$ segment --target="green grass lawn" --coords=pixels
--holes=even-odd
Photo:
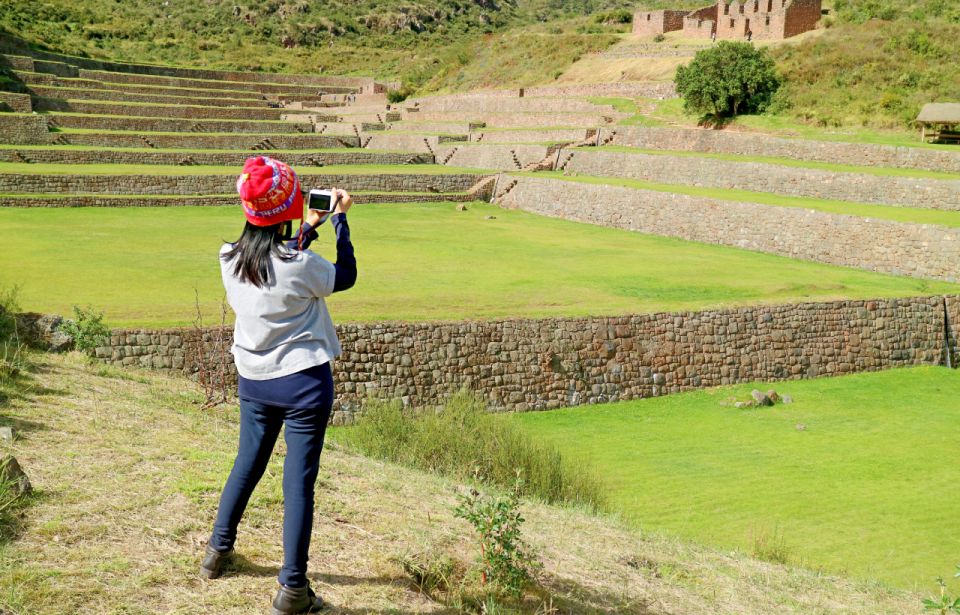
[[[219,166],[209,165],[136,165],[124,164],[14,163],[0,162],[0,174],[56,174],[79,175],[179,175],[239,174],[240,168],[234,165]],[[427,164],[409,165],[384,165],[331,165],[320,167],[305,166],[301,165],[295,168],[298,175],[351,174],[426,174],[437,175],[460,174],[482,174],[490,172],[479,169]]]
[[[31,151],[77,151],[98,152],[109,151],[132,152],[182,153],[187,154],[229,153],[233,154],[246,153],[250,156],[263,155],[260,151],[236,149],[178,148],[120,147],[107,146],[101,147],[86,145],[22,145],[0,144],[0,150]],[[277,157],[290,153],[295,154],[347,154],[351,153],[362,154],[366,153],[375,154],[401,154],[416,155],[420,153],[400,150],[385,150],[369,148],[340,148],[277,149],[269,149],[269,156]]]
[[[679,157],[689,157],[706,158],[739,162],[754,162],[794,167],[818,169],[830,171],[867,174],[881,176],[907,177],[954,180],[960,179],[960,173],[956,173],[906,168],[882,167],[849,165],[778,157],[757,156],[689,151],[647,149],[624,146],[605,145],[595,149],[610,151]]]
[[[459,213],[452,204],[368,204],[355,206],[350,215],[361,275],[355,288],[330,300],[337,321],[415,320],[630,313],[715,307],[729,305],[960,292],[959,285],[882,275],[861,270],[824,265],[777,256],[581,224],[476,203]],[[195,287],[209,316],[216,313],[222,290],[216,254],[223,240],[235,240],[243,226],[239,207],[166,208],[0,209],[0,288],[20,284],[23,309],[67,314],[72,304],[90,304],[104,311],[113,326],[189,324],[192,320]],[[325,228],[315,250],[330,258],[334,257],[331,229]]]
[[[776,195],[776,194],[735,189],[700,187],[676,184],[664,184],[642,180],[624,178],[571,175],[551,171],[549,172],[522,172],[513,174],[543,178],[550,178],[574,182],[613,185],[646,190],[675,193],[714,199],[763,204],[778,207],[805,208],[831,213],[919,224],[932,224],[950,227],[960,227],[960,211],[953,211],[858,203],[846,201]]]
[[[721,548],[738,548],[753,553],[758,538],[779,536],[790,563],[879,580],[903,587],[932,591],[934,576],[950,576],[960,559],[960,519],[956,504],[956,487],[960,481],[960,441],[956,436],[960,410],[956,395],[960,387],[960,373],[945,368],[923,367],[833,378],[728,387],[652,399],[511,416],[523,426],[582,462],[596,465],[609,486],[613,507],[642,529],[676,535]],[[737,409],[721,403],[733,396],[744,400],[754,386],[792,395],[795,403],[760,409]]]

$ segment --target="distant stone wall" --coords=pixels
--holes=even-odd
[[[135,117],[198,119],[264,120],[272,121],[299,119],[295,116],[304,113],[276,108],[211,106],[203,106],[180,104],[159,104],[153,105],[146,103],[132,104],[93,100],[86,101],[78,100],[66,100],[44,97],[34,97],[34,106],[37,111],[53,111]],[[318,121],[337,121],[337,115],[316,116]],[[309,121],[308,117],[300,121]]]
[[[559,127],[591,127],[609,125],[625,115],[618,112],[612,112],[607,114],[580,112],[490,112],[468,111],[422,111],[416,114],[406,115],[407,119],[429,121],[474,121],[483,122],[489,127],[509,127],[513,128],[530,127],[554,128]]]
[[[31,99],[29,94],[25,94],[0,91],[0,112],[9,111],[20,113],[32,113],[32,108]]]
[[[434,149],[437,163],[458,167],[469,167],[481,169],[500,170],[519,170],[542,161],[553,151],[553,147],[542,145],[502,144],[492,144],[470,143],[458,144],[454,143],[441,145]]]
[[[644,11],[633,13],[632,33],[636,36],[652,36],[674,31],[681,30],[683,26],[683,18],[689,11],[677,10],[659,10],[655,11]]]
[[[52,142],[52,137],[48,130],[46,117],[38,115],[0,113],[0,134],[4,143],[13,144],[43,144]]]
[[[75,78],[79,76],[79,72],[76,67],[70,65],[62,62],[41,60],[35,59],[33,63],[35,72],[46,73],[65,78]]]
[[[923,169],[937,171],[960,172],[960,147],[956,152],[926,148],[779,138],[760,134],[710,130],[669,128],[616,127],[602,129],[602,139],[612,138],[611,144],[653,149],[708,152],[777,157],[853,165]]]
[[[335,363],[336,400],[333,422],[348,422],[367,396],[378,395],[418,406],[436,404],[463,386],[483,395],[491,407],[521,411],[650,397],[704,387],[758,380],[800,379],[915,365],[939,365],[946,361],[944,296],[899,299],[826,302],[622,316],[429,323],[344,324],[337,327],[344,353]],[[100,359],[115,364],[195,373],[200,362],[216,363],[216,330],[115,330],[109,344],[95,350]],[[233,331],[225,330],[223,337],[229,346]],[[948,299],[956,314],[957,297]]]
[[[477,143],[546,143],[550,142],[571,143],[576,143],[596,136],[597,129],[571,128],[569,129],[541,129],[493,131],[477,130],[471,134],[471,141]]]
[[[282,95],[315,95],[319,93],[333,93],[352,90],[351,87],[343,87],[323,85],[304,85],[207,80],[203,79],[126,73],[82,69],[78,72],[80,78],[100,81],[104,83],[112,83],[183,88],[195,88],[199,90],[223,90],[253,92]]]
[[[669,184],[746,190],[792,196],[831,199],[909,207],[960,210],[960,180],[882,176],[862,173],[839,172],[754,162],[739,162],[732,164],[728,161],[705,157],[675,156],[599,150],[585,148],[562,150],[563,170],[568,173],[629,178]]]
[[[309,134],[265,134],[261,133],[220,135],[196,133],[140,135],[136,134],[78,133],[60,133],[45,137],[48,142],[55,136],[59,144],[84,145],[96,147],[145,147],[171,149],[217,149],[250,150],[249,155],[270,154],[270,149],[314,149],[348,147],[356,148],[360,146],[360,140],[358,136]]]
[[[526,94],[523,98],[509,98],[499,97],[483,98],[479,97],[462,99],[452,98],[422,99],[419,106],[421,110],[419,113],[436,111],[493,112],[499,113],[514,112],[539,113],[545,112],[552,113],[580,112],[587,113],[611,113],[615,111],[611,105],[596,105],[585,100],[574,98],[544,98]]]
[[[121,102],[149,102],[165,104],[192,105],[226,107],[257,107],[268,110],[268,101],[258,96],[247,98],[199,95],[194,96],[162,94],[146,92],[109,90],[103,89],[91,89],[42,85],[31,85],[28,90],[35,96],[66,100],[95,100]]]
[[[13,194],[75,193],[160,195],[233,194],[236,190],[236,174],[224,175],[136,175],[0,174],[0,193]],[[398,192],[465,192],[480,180],[482,176],[470,174],[382,174],[325,174],[317,175],[301,174],[300,178],[303,183],[314,182],[340,187],[348,190]]]
[[[295,133],[314,133],[312,124],[275,121],[196,119],[77,115],[46,115],[48,122],[55,127],[152,132],[187,132],[230,133],[263,133],[272,134]]]
[[[834,214],[809,209],[720,200],[686,195],[564,180],[514,176],[502,178],[500,185],[514,185],[500,200],[502,205],[554,217],[707,243],[719,244],[839,265],[857,267],[892,274],[960,282],[960,229]],[[569,202],[590,203],[589,207],[567,207]]]
[[[0,162],[54,163],[58,164],[139,164],[178,165],[221,165],[242,167],[246,159],[260,152],[206,152],[202,151],[188,152],[135,152],[115,150],[82,150],[59,148],[55,149],[0,149]],[[395,153],[379,152],[355,148],[350,149],[342,148],[337,152],[286,152],[276,155],[283,161],[296,167],[323,166],[345,164],[379,164],[392,165],[415,164],[434,164],[434,155],[427,153]]]
[[[674,84],[669,82],[627,82],[592,84],[540,86],[525,88],[524,96],[565,96],[584,97],[605,96],[660,99],[673,98],[677,96]]]
[[[2,66],[18,70],[30,71],[34,71],[34,66],[33,59],[25,56],[9,55],[0,56],[0,66]]]

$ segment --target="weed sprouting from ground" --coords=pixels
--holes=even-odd
[[[790,548],[786,543],[783,531],[778,527],[775,526],[772,531],[762,530],[757,530],[752,533],[752,555],[758,559],[779,564],[786,564],[790,558]]]
[[[953,614],[960,615],[960,596],[954,597],[947,593],[946,584],[942,577],[937,577],[936,582],[939,588],[939,597],[923,599],[922,603],[924,610],[937,612],[941,615],[949,615]],[[956,566],[957,572],[954,574],[954,578],[960,578],[960,563]]]
[[[523,483],[518,477],[515,488],[505,496],[486,494],[472,488],[467,492],[458,495],[458,505],[455,509],[455,516],[464,519],[472,525],[478,534],[481,566],[481,586],[492,585],[517,598],[533,581],[534,574],[541,566],[534,553],[521,537],[521,529],[524,519],[520,512],[519,492]]]
[[[347,446],[371,457],[387,460],[467,480],[475,474],[482,476],[486,483],[508,488],[514,485],[518,470],[524,479],[521,495],[537,497],[549,503],[565,503],[584,506],[592,510],[603,509],[605,500],[600,481],[589,467],[573,464],[554,447],[537,442],[511,422],[487,411],[483,400],[470,392],[461,391],[450,398],[442,407],[435,409],[405,409],[399,401],[369,400],[356,425],[336,434],[335,438]]]
[[[226,336],[227,304],[221,298],[219,326],[209,331],[205,329],[199,298],[199,291],[195,288],[195,308],[196,314],[194,322],[192,347],[188,351],[195,366],[197,379],[204,393],[204,401],[200,404],[203,410],[225,403],[232,398],[232,390],[228,379],[233,369],[233,362],[228,350],[229,345]]]

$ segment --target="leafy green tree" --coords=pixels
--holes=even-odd
[[[675,80],[677,90],[683,99],[686,111],[717,117],[730,117],[741,113],[760,112],[766,108],[781,82],[773,60],[765,49],[757,48],[746,42],[721,41],[717,45],[698,52],[689,65],[678,67]]]

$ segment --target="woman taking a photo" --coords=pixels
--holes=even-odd
[[[334,390],[331,361],[342,351],[323,297],[353,287],[357,273],[346,217],[353,200],[344,190],[333,190],[338,205],[329,216],[336,235],[336,264],[306,249],[317,236],[316,229],[329,215],[310,209],[297,234],[290,238],[290,222],[303,217],[304,197],[297,177],[288,165],[264,156],[248,159],[236,184],[247,222],[238,242],[223,245],[220,254],[222,277],[228,301],[236,316],[232,351],[239,376],[240,420],[239,451],[221,497],[216,522],[200,569],[204,577],[218,578],[226,560],[232,555],[239,521],[254,489],[264,472],[282,425],[287,449],[283,473],[284,514],[283,519],[284,562],[279,574],[280,585],[271,613],[277,615],[314,612],[324,605],[309,586],[306,573],[313,518],[314,490],[326,426],[332,409]]]

